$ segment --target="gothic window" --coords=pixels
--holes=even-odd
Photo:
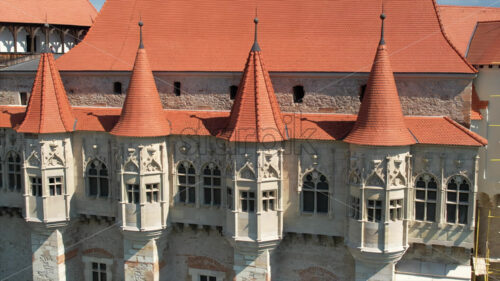
[[[393,222],[394,221],[402,220],[403,201],[402,199],[399,199],[395,200],[390,200],[390,204],[389,208],[390,218]]]
[[[242,191],[240,195],[241,205],[241,210],[244,212],[254,212],[255,210],[255,194],[254,192]]]
[[[63,191],[62,184],[62,177],[50,177],[48,178],[49,182],[49,195],[52,196],[62,195]]]
[[[195,169],[192,164],[182,163],[178,165],[177,173],[178,171],[178,198],[179,202],[188,203],[195,203],[195,193],[196,195],[195,188],[196,180]]]
[[[155,203],[159,202],[159,184],[157,183],[153,184],[146,184],[146,201],[149,203]]]
[[[455,176],[450,179],[447,185],[446,198],[446,215],[448,223],[468,224],[468,214],[469,202],[470,186],[469,182],[462,176]]]
[[[263,211],[275,211],[275,199],[276,199],[275,195],[275,191],[264,191],[262,194]]]
[[[361,218],[360,207],[360,199],[357,197],[351,196],[350,213],[351,218],[358,220]]]
[[[42,181],[41,177],[30,177],[30,181],[31,185],[32,196],[38,196],[38,197],[42,196]]]
[[[88,166],[87,174],[88,180],[88,192],[89,196],[94,197],[107,198],[109,194],[109,185],[108,172],[106,166],[101,162],[96,160],[91,162]]]
[[[329,199],[329,186],[326,177],[320,173],[314,172],[315,176],[313,178],[313,173],[307,174],[304,178],[302,196],[302,201],[303,211],[305,212],[324,213],[328,213]]]
[[[373,222],[380,222],[382,219],[382,201],[380,200],[367,200],[367,213],[368,221]]]
[[[205,205],[220,206],[221,202],[221,172],[218,166],[212,164],[206,166],[203,170],[203,185],[204,203]]]
[[[437,182],[435,178],[427,174],[425,174],[418,177],[415,186],[415,220],[427,221],[436,222],[437,191]]]
[[[237,94],[238,88],[239,87],[235,85],[231,85],[233,86],[230,86],[230,99],[233,100],[234,100]]]
[[[232,208],[233,210],[233,192],[232,188],[228,187],[227,186],[226,193],[226,200],[227,208],[231,210]]]
[[[293,87],[293,93],[294,103],[302,103],[305,95],[304,87],[300,85],[298,85]]]
[[[21,160],[20,155],[14,152],[10,152],[7,158],[8,172],[8,185],[10,190],[20,192],[22,183],[21,178]]]

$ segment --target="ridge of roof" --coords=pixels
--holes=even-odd
[[[255,37],[253,45],[249,53],[246,64],[230,114],[229,119],[226,126],[219,135],[222,138],[238,142],[272,142],[281,141],[286,139],[284,122],[269,74],[264,65],[261,49],[258,44],[257,35],[257,29],[258,19],[255,17]]]
[[[155,82],[153,74],[150,67],[149,60],[141,38],[140,42],[131,76],[127,93],[118,122],[117,121],[110,133],[117,136],[132,137],[155,137],[168,135],[170,131],[170,127],[163,113],[163,107]]]
[[[436,14],[440,28],[442,34],[445,39],[451,47],[455,52],[473,72],[473,73],[477,73],[478,71],[469,63],[465,57],[450,40],[445,30],[441,19],[439,10],[437,6],[436,0],[432,0],[434,6],[434,10]]]
[[[488,144],[488,140],[485,138],[474,132],[470,130],[469,130],[458,123],[447,116],[444,116],[443,118],[450,123],[465,133],[478,142],[483,145],[487,145]]]
[[[387,49],[384,38],[384,24],[385,16],[383,13],[380,17],[382,22],[381,27],[381,39],[379,43],[360,108],[357,119],[351,131],[344,140],[345,142],[360,145],[383,146],[398,146],[411,145],[416,143],[414,136],[408,129],[405,122],[393,73],[391,66]]]
[[[52,53],[41,53],[40,62],[33,86],[31,95],[27,107],[25,117],[23,121],[16,130],[23,133],[32,133],[36,134],[53,133],[72,132],[75,120],[65,89],[55,63]]]

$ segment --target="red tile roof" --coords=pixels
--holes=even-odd
[[[75,120],[73,116],[71,107],[66,94],[65,89],[58,71],[55,65],[54,56],[50,53],[42,53],[39,65],[28,104],[24,120],[16,130],[19,132],[40,134],[49,133],[72,132]]]
[[[264,63],[262,53],[255,37],[254,45],[249,53],[247,61],[232,108],[227,125],[221,133],[220,137],[231,141],[242,142],[270,142],[281,141],[286,139],[283,119],[278,102],[276,98],[269,74],[266,69]],[[256,21],[256,29],[257,27],[257,18]]]
[[[37,23],[39,24],[48,22],[49,24],[83,26],[91,26],[97,14],[95,7],[87,0],[3,0],[0,3],[0,22],[25,23]]]
[[[135,26],[140,16],[148,26],[144,36],[154,71],[241,71],[251,40],[252,24],[247,20],[253,17],[255,5],[252,1],[202,0],[107,0],[95,22],[83,42],[58,59],[58,66],[65,71],[88,71],[128,70],[132,68],[138,31]],[[259,2],[259,18],[267,23],[262,28],[259,39],[261,47],[266,50],[266,64],[269,71],[308,72],[368,72],[375,53],[380,23],[376,20],[380,10],[381,1],[352,0],[348,1],[302,0],[268,0]],[[442,32],[433,0],[385,0],[386,13],[392,16],[386,21],[390,26],[387,33],[393,70],[399,72],[471,73],[475,72],[453,48]]]
[[[446,33],[452,42],[462,55],[465,55],[468,46],[476,26],[477,22],[483,21],[500,20],[500,8],[482,7],[452,6],[443,5],[439,5],[439,14]]]
[[[362,145],[385,146],[401,146],[414,144],[415,140],[406,126],[389,58],[389,56],[383,34],[384,28],[382,25],[382,35],[369,77],[356,122],[352,130],[344,141],[355,144]]]
[[[472,64],[477,65],[500,64],[500,20],[497,21],[483,22],[478,23],[469,47],[467,58]]]
[[[288,139],[305,140],[342,141],[352,128],[356,119],[356,115],[326,114],[313,113],[309,114],[293,113],[283,113],[284,121],[287,125]],[[463,127],[459,124],[446,117],[406,116],[405,121],[407,126],[419,144],[462,146],[482,146],[487,144],[487,140]],[[229,118],[230,112],[226,111],[200,111],[164,110],[164,116],[171,126],[171,135],[180,135],[217,136],[221,131]],[[78,121],[75,131],[86,131],[109,132],[117,121],[120,113],[120,108],[110,108],[74,107],[73,112]],[[26,108],[22,106],[14,106],[0,105],[0,128],[14,128],[22,122]]]
[[[484,101],[480,100],[474,85],[473,84],[472,94],[471,113],[471,120],[482,120],[482,115],[480,111],[482,109],[486,109],[488,106],[489,101]]]
[[[164,136],[169,134],[169,125],[164,117],[162,104],[160,98],[150,66],[146,51],[142,46],[142,41],[141,45],[138,49],[130,81],[128,90],[120,117],[118,121],[111,131],[111,134],[119,136],[138,137],[147,137]]]

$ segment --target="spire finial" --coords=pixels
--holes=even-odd
[[[138,23],[140,30],[140,40],[139,49],[143,49],[144,47],[143,43],[142,30],[143,25],[144,25],[142,21],[142,17]]]
[[[49,36],[49,27],[47,13],[46,13],[45,17],[45,21],[44,25],[45,29],[45,47],[43,52],[47,53],[51,52],[49,50],[49,43],[50,45]]]
[[[260,47],[258,43],[258,37],[257,28],[259,20],[257,16],[257,7],[256,9],[256,14],[254,20],[255,27],[254,38],[254,43],[252,47],[251,51],[261,51]]]
[[[382,12],[380,16],[381,21],[382,19],[381,32],[381,37],[379,45],[385,45],[384,32],[384,21],[386,18],[386,16],[384,12],[384,4],[382,0]]]

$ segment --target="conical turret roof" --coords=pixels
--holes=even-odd
[[[153,74],[151,70],[149,60],[145,49],[142,42],[142,30],[141,33],[141,38],[130,80],[126,98],[121,113],[119,120],[111,131],[112,135],[131,137],[151,137],[164,136],[169,134],[169,126],[164,114],[163,108],[159,94],[157,90]],[[139,25],[142,27],[142,21]]]
[[[402,146],[416,144],[415,139],[406,126],[389,58],[384,38],[384,22],[385,17],[382,13],[382,31],[381,38],[372,67],[357,119],[353,128],[344,141],[352,144],[378,146]]]
[[[261,50],[257,41],[257,28],[258,20],[256,17],[255,22],[255,41],[249,53],[243,74],[227,125],[220,135],[220,137],[237,142],[271,142],[286,140],[285,127],[279,105],[275,95],[269,74],[265,67]]]
[[[72,132],[75,124],[75,119],[69,102],[58,70],[55,64],[54,56],[50,53],[42,53],[34,83],[24,119],[20,126],[16,129],[18,132],[38,134]]]

